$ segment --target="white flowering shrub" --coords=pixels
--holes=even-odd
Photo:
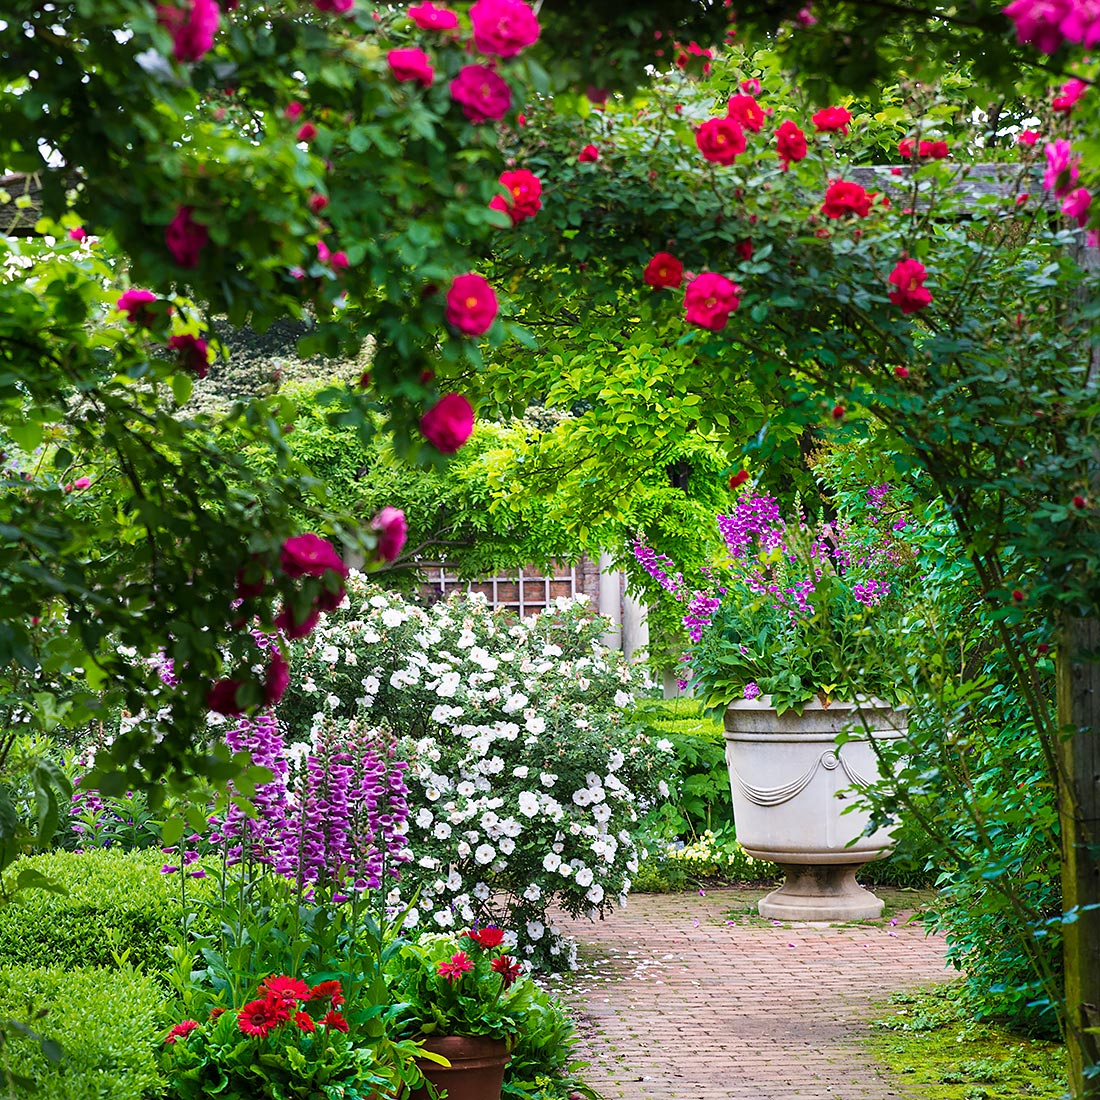
[[[598,639],[606,624],[580,600],[560,600],[552,609],[522,621],[509,612],[491,610],[482,596],[460,596],[424,610],[353,575],[348,580],[348,603],[298,646],[293,663],[293,685],[278,710],[292,740],[306,741],[329,722],[352,717],[396,732],[408,761],[410,863],[405,866],[400,896],[407,901],[420,889],[409,923],[431,930],[458,929],[476,920],[516,931],[520,956],[558,968],[575,963],[575,947],[563,939],[548,913],[554,906],[574,916],[597,913],[624,901],[639,861],[634,835],[641,810],[651,807],[674,764],[626,715],[632,706],[632,671],[620,654],[604,650]]]

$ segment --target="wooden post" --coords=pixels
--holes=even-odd
[[[1063,733],[1059,798],[1062,841],[1063,910],[1074,918],[1062,928],[1064,937],[1066,1018],[1072,1100],[1100,1100],[1100,621],[1069,619],[1064,625],[1058,663],[1058,718]]]

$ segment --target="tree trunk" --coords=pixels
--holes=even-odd
[[[1070,1070],[1070,1090],[1073,1100],[1100,1100],[1100,621],[1069,619],[1065,623],[1058,664],[1058,715],[1060,728],[1067,734],[1062,742],[1059,800],[1062,838],[1063,906],[1071,920],[1063,926],[1066,991],[1066,1017]]]

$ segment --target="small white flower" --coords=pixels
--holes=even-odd
[[[336,663],[340,655],[339,647],[330,644],[325,646],[322,650],[320,656],[321,661],[327,664],[332,665]]]
[[[628,692],[620,690],[614,695],[614,704],[616,707],[623,708],[633,705],[633,696]]]
[[[456,848],[456,854],[461,859],[467,858],[471,855],[472,851],[470,844],[465,841],[461,841]]]
[[[490,896],[490,890],[487,884],[483,882],[478,882],[475,886],[472,892],[475,898],[476,898],[480,901],[486,901]]]
[[[538,901],[542,895],[541,887],[535,883],[531,883],[524,891],[523,896],[526,900],[534,902]]]
[[[556,774],[543,772],[540,775],[540,782],[547,788],[553,787],[559,777]]]
[[[419,923],[420,917],[419,911],[416,907],[412,907],[407,913],[405,917],[403,927],[412,929]]]
[[[503,705],[502,710],[507,714],[512,714],[522,710],[526,707],[529,701],[527,696],[520,692],[512,695]]]
[[[597,805],[592,811],[593,817],[601,824],[606,824],[610,819],[613,812],[610,806],[606,804]]]
[[[474,851],[474,857],[477,863],[483,865],[491,863],[496,855],[495,848],[487,843],[483,843]]]
[[[656,742],[655,747],[656,750],[670,753],[674,751],[674,745],[668,738],[662,738]]]
[[[529,768],[525,765],[520,765],[513,769],[512,775],[517,778],[526,779],[529,773]]]
[[[530,939],[537,941],[541,939],[545,932],[545,926],[540,921],[529,921],[526,926],[526,930]]]
[[[509,837],[505,836],[499,840],[498,845],[499,851],[506,856],[511,855],[515,849],[515,841]]]
[[[546,729],[546,719],[540,715],[533,714],[526,719],[524,726],[528,733],[536,736],[542,734]]]
[[[591,792],[586,788],[581,788],[572,794],[572,801],[577,805],[583,807],[589,805],[592,801]]]
[[[399,626],[406,621],[406,617],[403,612],[395,608],[390,608],[382,612],[381,621],[384,626],[391,629]]]
[[[449,909],[444,909],[436,912],[432,917],[441,928],[448,928],[453,926],[454,920],[453,915]]]
[[[445,883],[446,889],[453,893],[461,889],[463,881],[461,876],[457,870],[451,870]]]
[[[542,864],[545,870],[552,873],[558,869],[561,864],[561,857],[553,852],[549,852],[543,859]]]
[[[603,901],[605,894],[603,886],[598,883],[594,883],[588,890],[585,897],[594,904],[598,904]],[[622,904],[625,904],[625,898],[624,900]]]
[[[594,882],[594,874],[592,870],[586,866],[579,869],[576,874],[575,880],[579,886],[587,888]]]
[[[456,791],[460,796],[468,798],[472,797],[476,792],[476,788],[473,783],[467,780],[463,780],[457,784]]]
[[[432,802],[437,801],[441,796],[441,792],[434,787],[428,787],[425,791],[425,797]]]
[[[539,805],[538,796],[531,792],[521,792],[518,799],[518,808],[520,813],[528,817],[533,817],[539,812]]]
[[[433,834],[436,839],[443,840],[449,839],[452,833],[452,829],[450,825],[441,821],[436,823],[433,830]]]
[[[662,798],[668,798],[670,793],[668,785],[663,779],[658,782],[658,792]]]
[[[416,825],[421,828],[425,829],[431,826],[434,820],[434,814],[428,808],[421,808],[417,813],[415,820]]]
[[[568,863],[562,863],[558,868],[558,873],[563,877],[567,878],[573,876],[573,869]]]
[[[515,818],[510,816],[500,821],[499,827],[504,836],[512,838],[518,837],[521,833],[523,828],[522,824]]]

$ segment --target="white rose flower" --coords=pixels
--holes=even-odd
[[[475,886],[472,892],[475,898],[481,901],[486,901],[490,896],[490,888],[483,882],[478,882]]]
[[[540,715],[533,714],[526,719],[524,726],[528,733],[536,736],[542,734],[546,729],[546,719]]]
[[[480,821],[481,828],[487,833],[498,829],[500,825],[500,820],[498,815],[494,812],[490,810],[482,814]]]
[[[456,791],[460,796],[468,798],[472,797],[476,792],[476,788],[474,784],[468,780],[463,780],[457,784]]]
[[[540,781],[545,787],[549,788],[554,786],[558,779],[557,774],[542,772],[540,775]]]
[[[394,608],[388,608],[381,614],[381,621],[384,626],[391,629],[399,626],[406,621],[406,617],[404,613],[398,609]]]
[[[572,794],[572,801],[578,806],[584,807],[590,804],[592,800],[591,793],[587,788],[581,788]]]
[[[664,752],[674,752],[674,745],[668,738],[662,738],[656,742],[655,747],[656,750]]]
[[[320,656],[321,661],[330,665],[335,664],[339,658],[340,654],[338,647],[330,644],[325,646],[322,650]]]
[[[587,888],[594,882],[594,874],[592,870],[586,866],[582,866],[576,873],[575,880],[579,886]]]
[[[633,696],[628,692],[620,690],[616,692],[613,702],[616,707],[623,708],[630,707],[633,703]]]
[[[550,852],[543,859],[542,864],[545,870],[552,873],[558,869],[561,864],[561,857],[554,852]]]
[[[433,787],[428,787],[425,791],[425,797],[432,802],[436,801],[442,796],[439,790]]]
[[[518,808],[520,813],[528,817],[533,817],[539,812],[539,805],[538,796],[531,792],[521,792],[518,799]]]
[[[495,849],[487,843],[484,843],[475,850],[474,855],[475,861],[482,866],[491,863],[496,855]]]
[[[441,928],[448,928],[453,926],[454,920],[452,912],[448,909],[443,909],[436,912],[432,917]]]
[[[369,605],[374,608],[385,608],[389,606],[389,602],[388,597],[378,592],[369,599]]]
[[[506,836],[500,839],[498,843],[499,851],[506,856],[511,855],[515,849],[515,841]]]
[[[526,930],[529,938],[536,941],[541,939],[545,932],[545,926],[540,921],[529,921],[526,926]]]
[[[472,851],[470,844],[465,841],[461,841],[457,846],[456,853],[461,860],[467,858],[471,855]]]
[[[605,803],[594,807],[592,811],[593,817],[601,824],[606,824],[610,819],[613,812],[610,806]]]
[[[658,782],[658,792],[662,798],[669,798],[670,791],[667,783],[663,779]]]
[[[525,765],[520,765],[513,769],[512,775],[517,778],[526,779],[529,773],[529,768]]]
[[[541,887],[537,883],[532,883],[524,890],[523,897],[527,900],[534,902],[538,901],[542,895]]]
[[[500,821],[500,831],[507,837],[513,838],[518,837],[521,833],[523,828],[522,824],[515,818],[510,816]]]
[[[403,923],[403,927],[411,929],[415,927],[419,923],[420,917],[419,911],[415,906],[407,912]]]
[[[451,870],[445,883],[446,889],[453,893],[461,889],[463,882],[461,875],[455,870]]]
[[[571,877],[573,874],[573,869],[569,864],[563,863],[558,867],[558,872],[562,877],[567,878]]]
[[[366,695],[376,695],[380,686],[380,681],[378,677],[374,675],[369,675],[361,681]]]
[[[452,829],[450,825],[441,821],[436,823],[433,830],[433,834],[436,839],[443,840],[449,839],[452,833]]]
[[[421,808],[417,813],[415,820],[417,826],[425,829],[431,826],[434,820],[434,814],[428,808]]]
[[[603,886],[598,883],[594,883],[588,890],[585,897],[594,904],[598,904],[603,901],[605,894]]]

